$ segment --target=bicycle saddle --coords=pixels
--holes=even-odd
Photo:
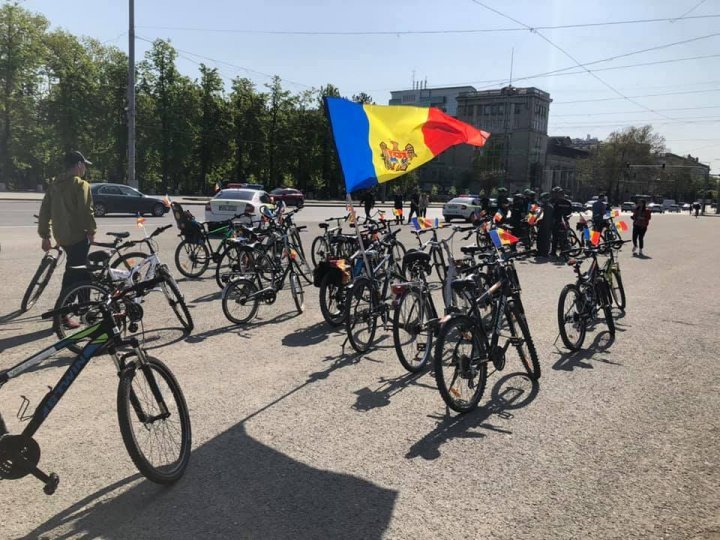
[[[409,250],[403,257],[403,265],[409,265],[416,262],[429,263],[431,258],[430,254],[423,251],[415,250]]]
[[[470,255],[480,252],[484,251],[486,248],[479,246],[462,246],[460,249],[462,253]]]
[[[327,229],[329,228],[329,224],[327,223],[320,223],[318,224],[321,229]]]
[[[107,232],[106,235],[114,237],[120,239],[128,238],[130,236],[130,232]]]

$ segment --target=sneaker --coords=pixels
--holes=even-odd
[[[641,248],[639,251],[639,256],[643,257],[641,256],[643,256],[643,252]]]
[[[632,250],[632,254],[635,254],[637,250],[637,247],[635,246],[633,246]]]
[[[67,329],[72,330],[80,328],[81,325],[76,321],[72,318],[68,316],[64,316],[62,319],[62,323],[64,328]]]

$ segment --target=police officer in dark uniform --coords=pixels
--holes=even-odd
[[[505,187],[500,187],[497,191],[497,204],[498,206],[497,211],[502,215],[503,221],[507,220],[509,212],[509,206],[508,191]]]
[[[564,197],[564,192],[561,187],[557,186],[552,189],[553,218],[552,223],[552,234],[551,257],[557,256],[558,246],[562,251],[566,243],[563,237],[566,237],[567,233],[564,226],[563,218],[568,217],[572,214],[572,202],[568,199]]]
[[[537,257],[547,258],[549,253],[553,220],[553,207],[550,195],[548,192],[543,192],[540,196],[540,201],[539,203],[543,211],[543,218],[538,225],[537,252]]]
[[[489,199],[486,194],[485,190],[481,190],[479,194],[480,205],[481,207],[481,212],[484,212],[484,215],[487,215],[489,212],[489,206],[490,202]]]

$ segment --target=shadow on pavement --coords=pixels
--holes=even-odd
[[[217,291],[203,295],[188,302],[189,305],[194,305],[200,303],[213,302],[211,301],[219,300],[222,296],[222,290],[217,290]]]
[[[530,379],[527,374],[518,372],[508,374],[499,379],[492,388],[490,401],[484,406],[466,414],[460,415],[452,413],[447,409],[445,415],[434,417],[440,420],[438,424],[433,430],[411,446],[405,457],[411,459],[418,457],[428,460],[436,459],[441,456],[440,448],[445,442],[457,438],[482,438],[486,436],[486,432],[474,431],[478,428],[505,434],[513,433],[486,422],[494,416],[510,420],[514,415],[509,411],[523,408],[532,402],[536,397],[539,391],[539,383]]]
[[[26,344],[31,342],[51,336],[53,332],[52,328],[46,328],[44,329],[35,331],[28,334],[11,336],[11,337],[0,339],[0,351],[2,351]]]
[[[3,316],[0,316],[0,324],[9,322],[14,321],[19,316],[23,314],[23,312],[20,308],[16,310]]]
[[[119,539],[132,538],[293,538],[347,538],[380,539],[388,528],[397,494],[357,477],[315,468],[295,460],[250,437],[241,423],[194,450],[186,476],[173,487],[163,487],[144,481],[112,499],[106,499],[111,491],[134,480],[138,476],[130,477],[98,492],[54,517],[30,533],[28,537],[51,536]]]
[[[384,407],[390,404],[392,397],[411,385],[429,388],[435,390],[434,386],[422,383],[418,380],[426,373],[421,371],[420,373],[407,373],[401,376],[394,378],[381,378],[379,387],[373,390],[367,387],[361,389],[354,392],[357,396],[353,409],[362,412],[366,412],[376,408]]]
[[[325,321],[321,321],[310,326],[296,331],[282,338],[282,345],[292,347],[301,347],[315,345],[327,340],[331,334],[337,334],[343,327],[335,328],[330,327]]]
[[[605,330],[597,334],[591,344],[587,347],[578,351],[570,352],[561,352],[558,348],[556,354],[559,354],[559,358],[551,368],[555,370],[571,371],[576,368],[593,369],[593,365],[586,361],[594,360],[613,365],[623,365],[617,362],[614,362],[605,357],[599,356],[608,353],[610,348],[615,341],[615,337],[611,335],[609,331]]]
[[[147,350],[152,350],[164,347],[180,342],[188,337],[184,328],[180,327],[166,327],[162,328],[156,328],[146,329],[144,333],[143,347]]]

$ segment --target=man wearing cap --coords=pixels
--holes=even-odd
[[[85,275],[82,271],[72,270],[73,266],[82,266],[86,264],[90,244],[94,239],[96,224],[94,219],[93,202],[89,183],[81,179],[90,163],[79,151],[70,151],[64,158],[65,172],[50,182],[40,209],[38,224],[38,233],[42,240],[41,246],[43,251],[51,250],[51,232],[57,244],[62,247],[66,254],[66,267],[62,283],[62,291],[84,279]]]
[[[557,252],[558,246],[562,250],[567,248],[563,247],[568,243],[563,240],[567,237],[567,232],[564,225],[564,219],[569,217],[572,213],[572,202],[568,199],[564,197],[564,192],[561,187],[557,186],[552,189],[553,218],[552,229],[552,235],[551,256],[557,256]]]

